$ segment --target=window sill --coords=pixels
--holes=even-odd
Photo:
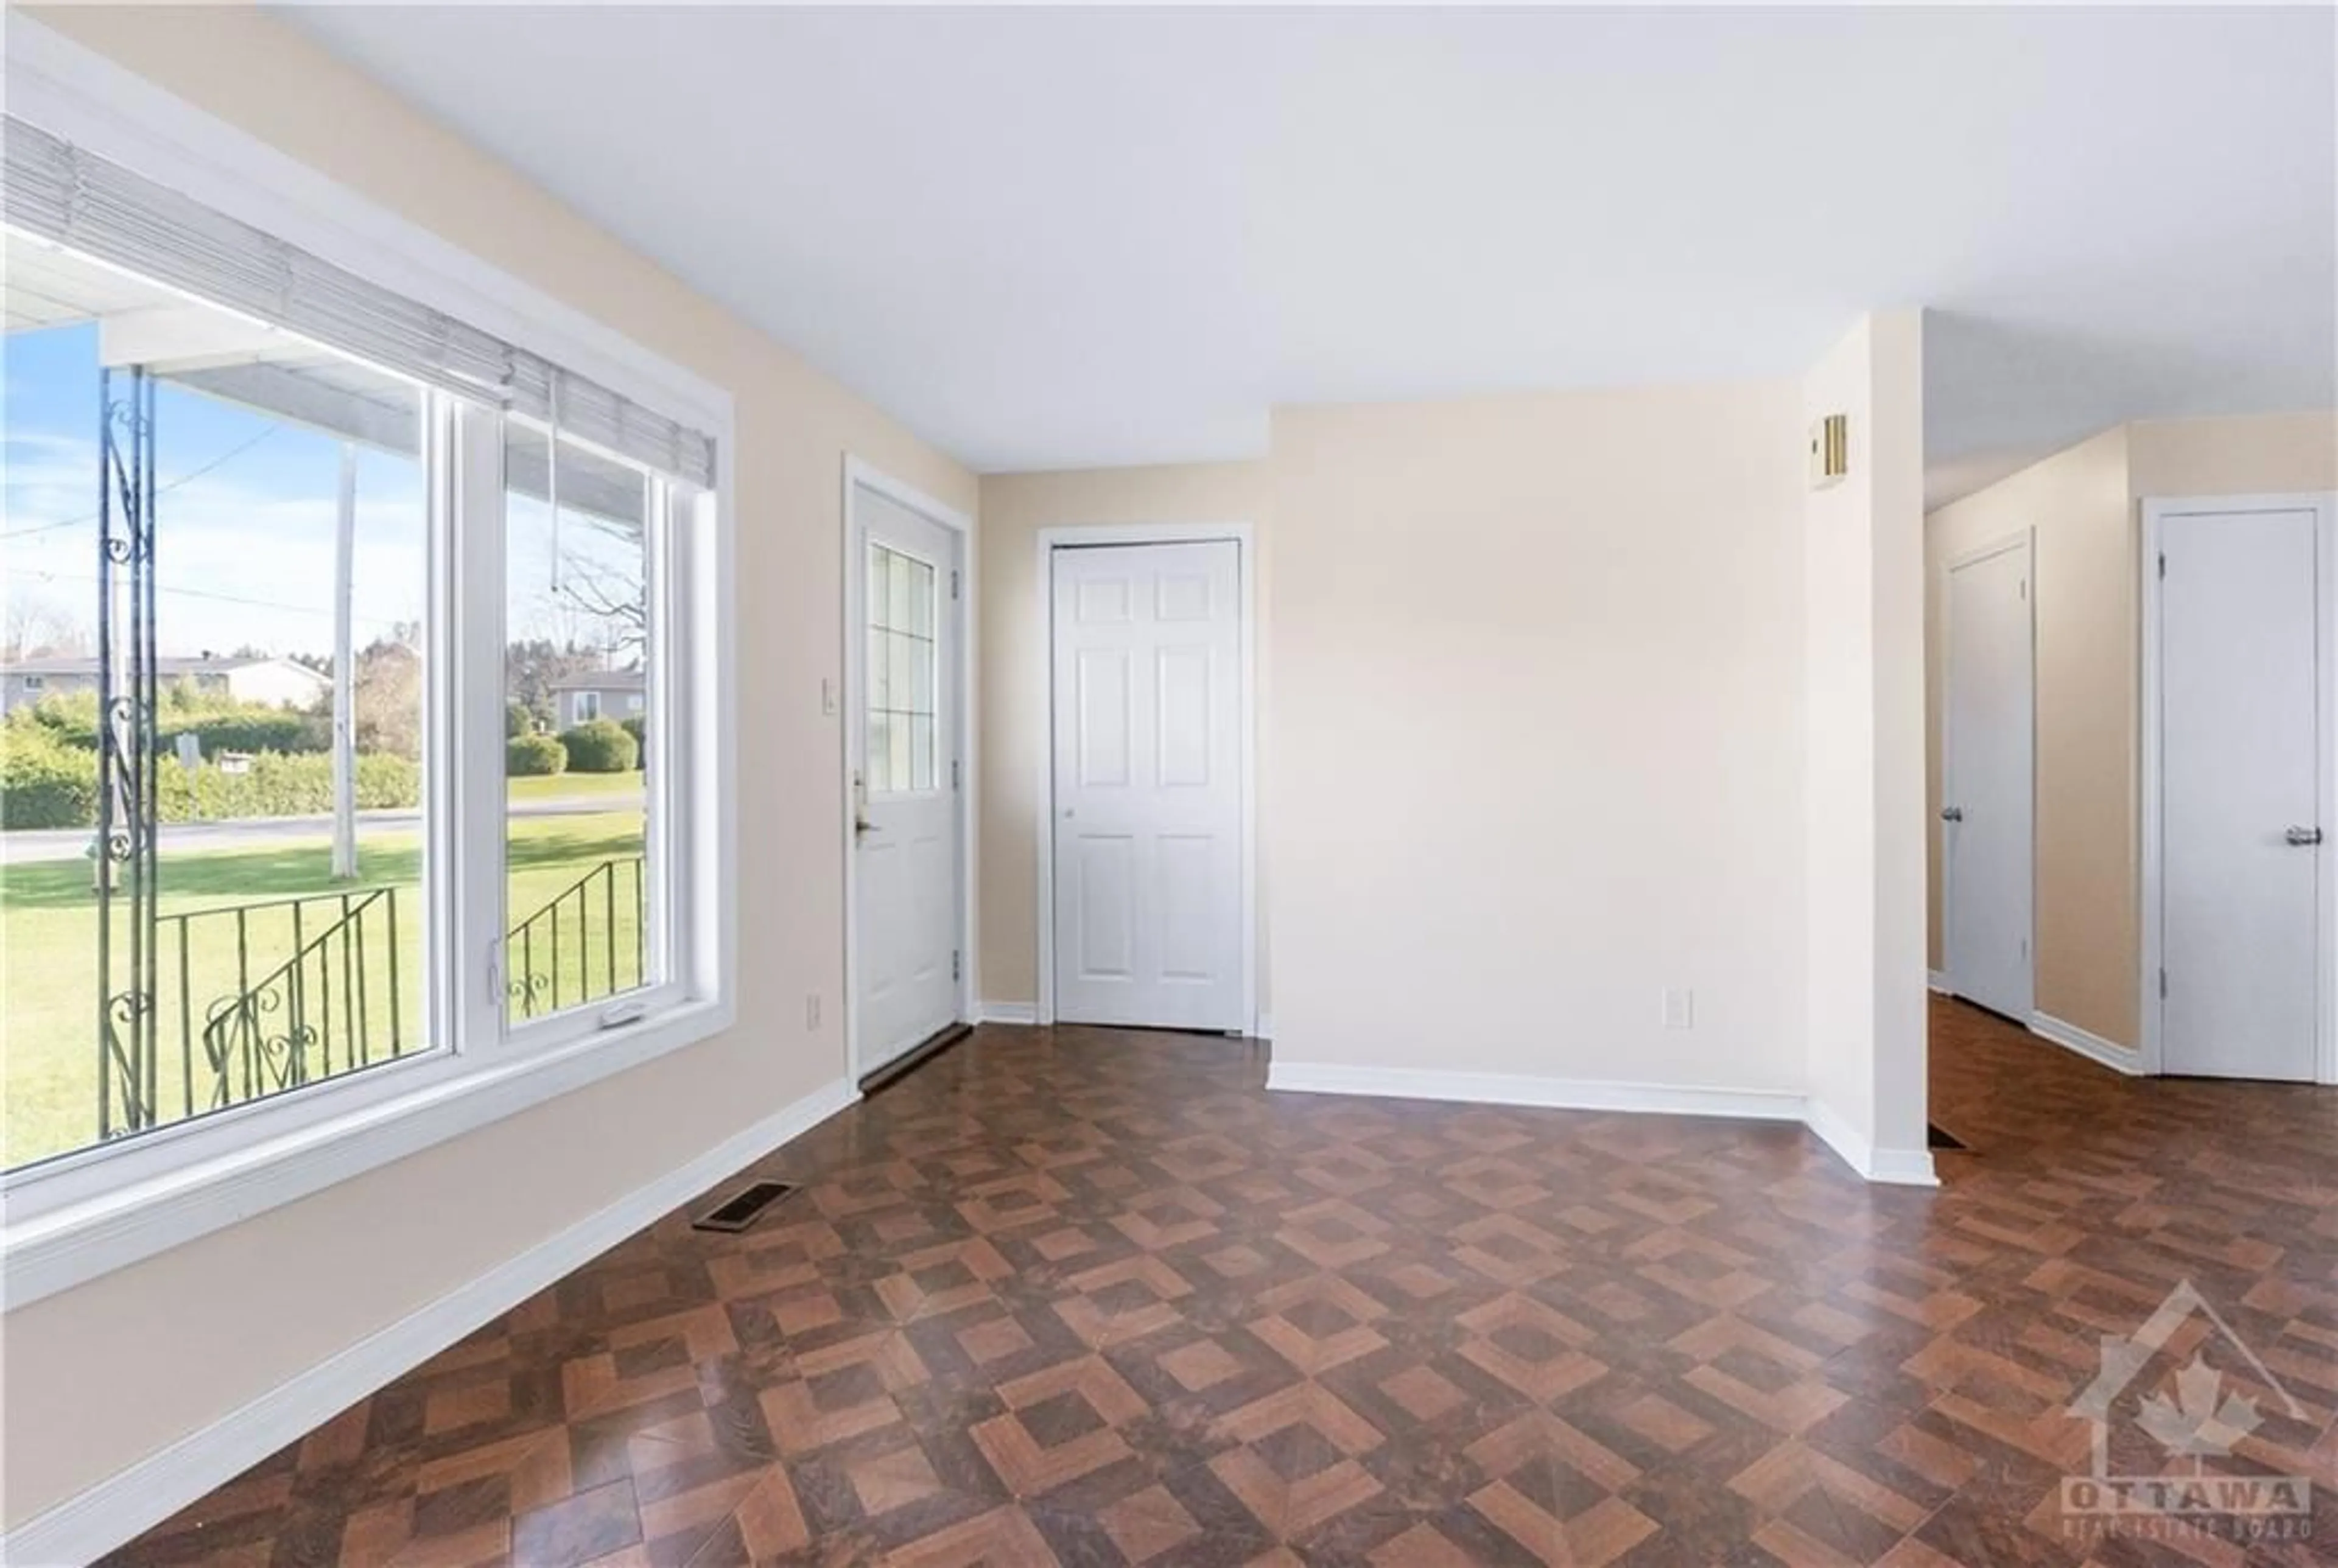
[[[437,1080],[403,1095],[382,1099],[83,1200],[61,1205],[0,1230],[0,1310],[11,1311],[504,1119],[706,1038],[732,1025],[736,1010],[728,1000],[685,1003],[632,1025]]]

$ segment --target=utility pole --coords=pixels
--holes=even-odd
[[[358,449],[353,442],[341,444],[335,564],[332,746],[335,812],[332,872],[337,879],[353,879],[358,874],[355,811],[356,790],[353,630],[353,565]]]

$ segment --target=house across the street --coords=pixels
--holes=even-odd
[[[188,681],[201,694],[278,706],[306,707],[329,694],[329,678],[291,660],[268,656],[222,657],[206,653],[199,656],[163,656],[157,661],[157,679],[163,688]],[[50,696],[98,689],[100,662],[93,656],[37,656],[0,664],[0,710],[11,711]]]
[[[642,716],[645,703],[645,679],[642,670],[584,671],[558,677],[549,684],[555,703],[557,727],[564,729],[603,717],[617,720]]]

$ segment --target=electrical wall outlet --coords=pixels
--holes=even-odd
[[[836,716],[838,710],[837,683],[833,678],[822,678],[820,692],[821,711],[824,716]]]
[[[807,995],[805,1009],[806,1030],[816,1030],[820,1027],[822,1014],[821,998],[818,992]]]
[[[1664,1027],[1672,1030],[1688,1030],[1694,1027],[1695,1013],[1694,992],[1685,988],[1669,988],[1664,992],[1663,1005]]]

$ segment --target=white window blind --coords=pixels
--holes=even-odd
[[[711,487],[716,479],[714,438],[519,347],[375,284],[10,115],[5,121],[5,216],[8,226],[143,275],[455,395],[486,401],[699,486]]]

